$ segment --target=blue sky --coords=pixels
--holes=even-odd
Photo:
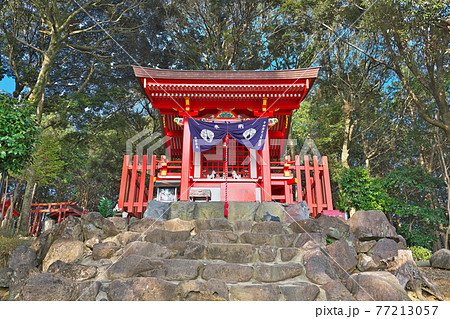
[[[4,90],[5,91],[9,93],[11,93],[13,92],[15,87],[15,83],[14,79],[9,77],[5,76],[5,78],[2,78],[4,79],[0,81],[0,91]]]

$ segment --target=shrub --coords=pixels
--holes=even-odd
[[[356,168],[344,169],[339,178],[339,182],[341,187],[341,191],[338,195],[337,208],[342,211],[348,211],[349,207],[353,207],[357,210],[375,210],[384,211],[384,207],[388,196],[380,180],[377,179],[370,176],[368,170],[357,166]]]
[[[18,246],[23,245],[28,243],[27,240],[21,238],[4,236],[0,235],[0,268],[7,267],[9,258],[12,253]]]
[[[415,260],[422,261],[427,261],[431,259],[432,253],[429,249],[423,247],[417,246],[412,246],[407,248],[412,252],[412,254]]]
[[[111,200],[107,198],[102,198],[98,207],[99,212],[103,217],[108,218],[106,217],[111,217],[114,215],[113,208],[114,206],[112,200]]]

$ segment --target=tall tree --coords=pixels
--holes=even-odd
[[[413,104],[423,119],[432,125],[438,127],[443,130],[447,138],[447,144],[450,139],[450,116],[448,84],[449,80],[449,64],[450,20],[448,16],[448,4],[440,0],[411,0],[406,1],[379,0],[368,10],[364,20],[364,29],[381,34],[383,38],[383,46],[388,53],[386,58],[382,58],[369,54],[373,59],[388,64],[396,74],[410,97]]]

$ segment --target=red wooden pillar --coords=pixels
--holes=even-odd
[[[128,203],[125,203],[125,207],[129,208],[126,212],[131,213],[134,215],[135,212],[134,203],[136,199],[136,190],[137,172],[137,168],[139,157],[138,155],[134,155],[132,169],[131,178],[129,190]]]
[[[125,200],[126,202],[126,194],[129,183],[128,180],[129,173],[128,172],[128,168],[130,160],[130,156],[129,155],[125,155],[124,157],[122,173],[120,189],[119,195],[118,208],[122,209],[123,211]]]
[[[143,213],[144,198],[145,188],[146,171],[147,167],[147,155],[143,155],[142,167],[140,179],[139,184],[139,192],[138,203],[137,212],[139,216],[138,218],[141,218]]]
[[[304,157],[305,176],[306,190],[306,201],[310,209],[311,213],[312,216],[315,217],[315,213],[313,207],[313,201],[311,185],[310,169],[309,162],[309,158],[306,154]]]
[[[263,188],[262,201],[272,201],[271,182],[271,172],[270,163],[269,142],[269,138],[267,134],[263,150],[261,155],[262,155],[260,159],[261,160],[262,172],[262,182]]]
[[[333,210],[332,198],[330,180],[328,166],[328,161],[326,156],[323,156],[322,159],[323,171],[325,194],[327,206],[328,211],[329,210]]]
[[[190,134],[189,125],[186,117],[185,116],[183,127],[183,135],[182,158],[181,178],[180,189],[180,201],[189,201],[189,181],[190,169],[192,162],[192,157],[191,138]]]
[[[299,202],[303,201],[303,193],[302,188],[301,175],[300,160],[299,155],[296,155],[295,158],[296,179],[297,185],[297,202]]]
[[[320,174],[318,162],[318,158],[317,156],[313,156],[314,176],[315,191],[316,197],[317,209],[316,214],[320,214],[322,212],[323,208],[322,186],[320,176]]]
[[[148,200],[153,200],[153,195],[155,178],[156,174],[156,155],[153,155],[151,159],[150,168],[150,178],[148,190]]]

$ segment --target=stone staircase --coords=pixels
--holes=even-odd
[[[162,222],[151,219],[146,219],[130,223],[128,230],[107,241],[93,246],[93,254],[82,261],[83,265],[97,267],[99,274],[96,279],[102,282],[105,292],[97,298],[111,300],[293,300],[326,300],[326,291],[308,281],[302,262],[302,255],[307,251],[301,248],[306,242],[301,236],[279,222],[267,222],[237,221],[233,226],[225,219],[197,220],[193,221],[173,220]],[[143,287],[152,287],[150,291]],[[101,258],[110,255],[109,259]]]
[[[97,213],[90,213],[79,219],[70,217],[38,237],[31,247],[20,246],[12,254],[7,268],[0,269],[0,286],[9,289],[9,300],[226,300],[297,300],[301,301],[324,300],[410,300],[405,287],[421,287],[410,283],[426,282],[429,289],[433,284],[423,278],[408,277],[404,269],[420,274],[402,237],[397,234],[383,213],[375,211],[359,211],[347,222],[341,218],[322,215],[317,219],[306,218],[289,224],[275,221],[232,220],[221,218],[182,220],[178,218],[162,221],[149,218],[131,220],[115,217],[106,219]]]

